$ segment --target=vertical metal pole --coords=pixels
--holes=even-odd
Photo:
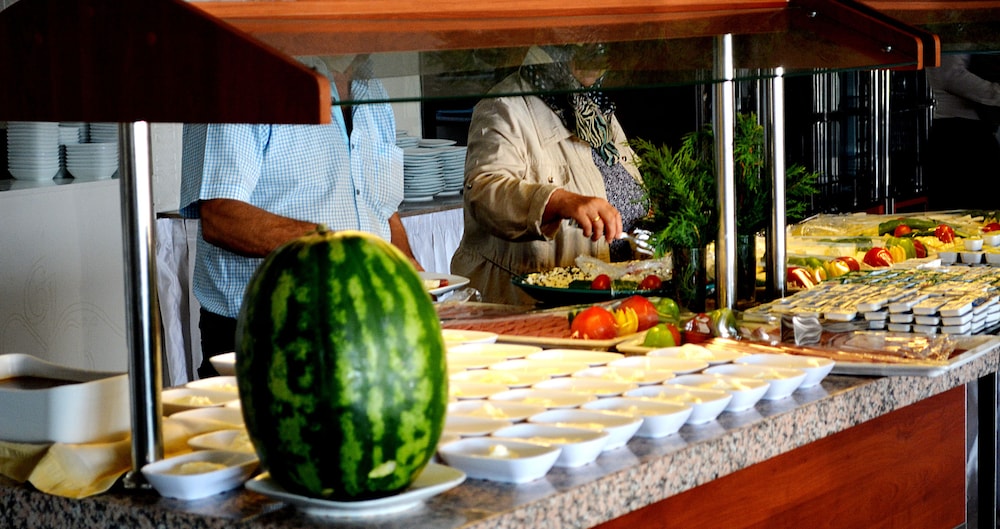
[[[871,140],[875,179],[874,183],[873,198],[876,203],[883,203],[886,215],[894,213],[894,202],[890,192],[890,108],[889,110],[891,84],[889,71],[884,69],[872,71],[872,136]]]
[[[783,297],[786,292],[786,201],[785,133],[783,68],[779,67],[774,70],[766,89],[765,96],[768,112],[763,118],[766,137],[765,145],[771,182],[772,217],[768,232],[767,243],[766,277],[768,278],[767,292],[771,299]]]
[[[713,126],[715,143],[716,176],[717,182],[720,223],[716,246],[716,289],[719,308],[734,308],[736,300],[736,239],[734,145],[735,128],[734,67],[731,33],[715,37],[714,45],[714,121]]]
[[[162,458],[163,454],[161,423],[162,410],[160,401],[162,344],[161,325],[155,279],[155,227],[152,208],[152,185],[149,126],[146,122],[119,123],[119,166],[125,258],[126,310],[127,335],[129,348],[129,369],[132,400],[132,469],[125,477],[126,488],[144,488],[148,487],[139,470],[144,465]]]

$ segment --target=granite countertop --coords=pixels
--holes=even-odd
[[[678,434],[659,439],[634,439],[625,447],[602,454],[595,463],[572,469],[555,468],[543,479],[519,486],[472,479],[403,514],[355,520],[339,520],[306,516],[285,505],[243,489],[190,503],[161,498],[151,491],[117,491],[82,500],[72,500],[50,496],[0,478],[0,526],[11,528],[38,527],[118,526],[228,528],[237,523],[244,527],[326,528],[471,529],[538,527],[561,528],[592,526],[614,518],[961,385],[967,384],[999,369],[1000,339],[993,338],[983,341],[983,354],[936,377],[891,376],[883,377],[830,375],[818,386],[796,392],[791,398],[762,402],[749,411],[722,414],[718,420],[700,426],[685,425]]]

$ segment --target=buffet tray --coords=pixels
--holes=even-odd
[[[990,351],[1000,346],[1000,338],[993,336],[956,336],[956,353],[943,363],[906,363],[894,364],[867,362],[853,362],[837,360],[832,372],[833,374],[852,375],[898,376],[916,376],[935,377],[968,363],[986,354]]]

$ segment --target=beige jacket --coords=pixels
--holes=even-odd
[[[512,275],[548,270],[556,266],[572,266],[577,256],[584,254],[608,260],[609,248],[603,240],[594,242],[583,236],[582,230],[566,221],[542,225],[542,214],[552,192],[559,187],[578,194],[606,198],[602,175],[593,162],[590,145],[573,135],[540,98],[533,96],[511,96],[484,99],[475,106],[469,133],[465,172],[464,205],[464,235],[451,263],[452,273],[470,278],[470,285],[481,292],[485,302],[533,305],[536,301],[511,283]],[[626,136],[615,118],[611,124],[615,140],[628,171],[639,179],[634,153],[626,144]],[[495,93],[524,93],[531,88],[515,73],[496,86]]]

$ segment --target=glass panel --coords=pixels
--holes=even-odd
[[[937,35],[940,40],[942,53],[963,52],[1000,52],[1000,9],[995,2],[938,2],[929,7],[923,2],[889,1],[876,1],[863,2],[867,5],[903,22],[923,29]]]

